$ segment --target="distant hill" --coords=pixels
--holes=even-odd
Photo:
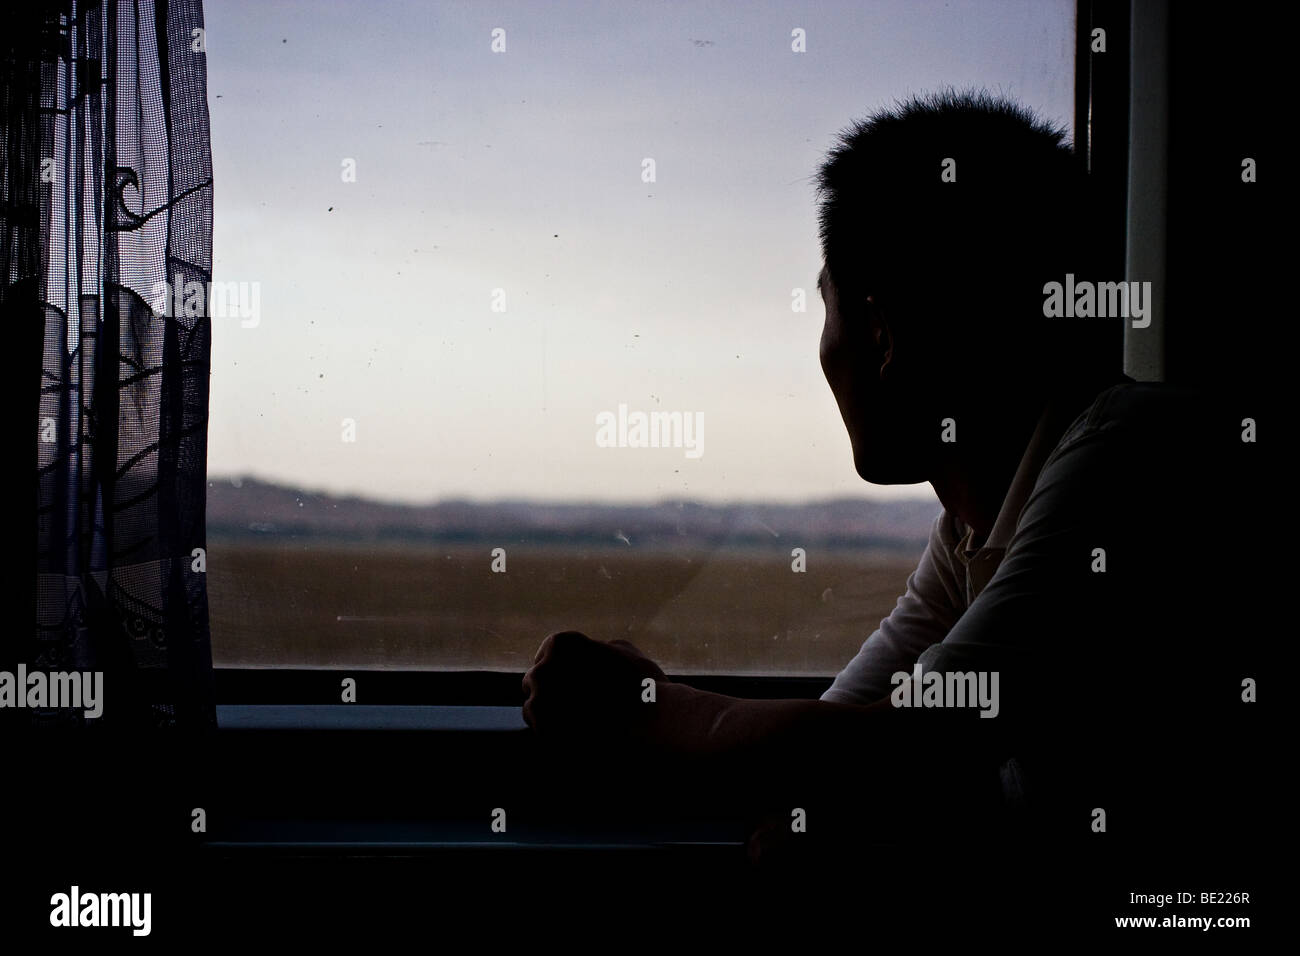
[[[481,503],[452,499],[426,505],[399,504],[302,490],[250,478],[210,478],[207,495],[207,532],[213,537],[313,537],[355,541],[472,542],[632,546],[652,549],[777,544],[916,550],[924,545],[939,505],[923,499],[890,501],[844,498],[799,504],[713,505],[687,501],[668,501],[644,505],[553,503],[512,500]]]

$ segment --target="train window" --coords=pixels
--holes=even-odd
[[[1067,2],[818,4],[813,11],[769,3],[630,5],[394,2],[383,7],[222,0],[205,10],[215,190],[214,279],[227,294],[213,305],[208,578],[213,656],[217,667],[522,671],[547,633],[565,628],[634,642],[672,674],[835,675],[895,604],[940,508],[929,486],[873,487],[857,477],[840,417],[817,360],[822,314],[813,173],[840,128],[871,109],[940,85],[1002,92],[1070,131],[1075,110],[1075,4]]]

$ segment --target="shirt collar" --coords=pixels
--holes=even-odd
[[[1036,482],[1043,465],[1069,424],[1069,420],[1063,420],[1069,412],[1062,410],[1060,402],[1049,402],[1039,417],[994,524],[983,546],[988,549],[1005,550],[1014,534],[1020,515]]]
[[[980,552],[989,551],[1003,552],[1008,547],[1017,527],[1020,515],[1036,483],[1043,466],[1071,423],[1086,405],[1086,401],[1081,404],[1078,394],[1071,393],[1057,396],[1048,401],[1037,422],[1005,497],[995,522],[984,543],[978,548],[969,547],[974,531],[970,527],[957,544],[956,554],[964,562]],[[1120,375],[1113,381],[1108,379],[1106,385],[1134,381],[1126,375]],[[1084,390],[1094,398],[1099,390],[1096,386]]]

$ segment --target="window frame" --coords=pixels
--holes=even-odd
[[[414,705],[436,708],[429,712],[431,723],[465,718],[464,708],[522,707],[522,672],[475,670],[377,670],[361,668],[214,668],[215,699],[220,713],[239,715],[241,723],[257,723],[248,706],[278,708],[277,727],[292,722],[296,708],[302,729],[320,729],[309,716],[311,706],[341,703],[341,681],[348,676],[357,679],[357,704]],[[1124,267],[1129,137],[1129,60],[1130,0],[1077,0],[1076,12],[1074,140],[1079,161],[1093,178],[1104,201],[1094,211],[1104,222],[1100,233],[1109,239],[1104,261],[1120,275]],[[705,690],[746,698],[817,698],[831,684],[832,676],[750,676],[735,674],[669,675],[671,679]],[[1089,52],[1092,28],[1103,27],[1107,35],[1107,54],[1095,57]]]

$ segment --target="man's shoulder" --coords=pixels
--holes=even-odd
[[[1223,534],[1224,519],[1249,510],[1259,491],[1258,467],[1242,435],[1242,403],[1229,391],[1212,387],[1193,387],[1128,381],[1103,388],[1067,430],[1041,469],[1024,523],[1047,528],[1046,513],[1060,511],[1101,533],[1138,537],[1143,544],[1202,546],[1208,526]]]
[[[1091,419],[1096,422],[1129,420],[1147,415],[1170,414],[1181,414],[1206,405],[1212,400],[1210,392],[1206,389],[1171,385],[1164,383],[1128,380],[1110,386],[1099,393],[1089,410]]]
[[[1184,440],[1190,431],[1204,432],[1226,422],[1227,407],[1210,390],[1148,382],[1138,382],[1130,379],[1104,387],[1068,427],[1057,444],[1057,453],[1078,442],[1113,439],[1116,444],[1132,445],[1135,441],[1149,450],[1175,451],[1186,446]]]

